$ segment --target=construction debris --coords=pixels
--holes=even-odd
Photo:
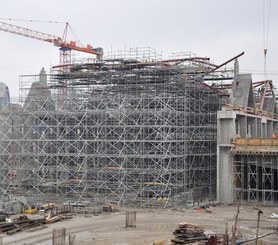
[[[48,215],[49,216],[43,217],[45,218],[30,219],[26,217],[26,218],[27,219],[23,220],[18,219],[12,222],[8,222],[2,223],[0,225],[0,231],[1,233],[12,234],[25,230],[32,228],[43,226],[43,225],[48,224],[59,221],[63,219],[63,216],[59,215],[52,216],[52,217]]]
[[[25,220],[18,220],[13,222],[9,222],[1,224],[0,225],[0,231],[1,233],[12,234],[16,233],[20,231],[24,230],[37,226],[44,224],[45,220],[42,218],[38,219],[32,220],[29,219]]]
[[[155,245],[166,245],[166,240],[159,240],[157,241],[156,241],[152,244]]]
[[[52,216],[50,215],[45,218],[45,223],[53,223],[58,221],[61,220],[61,216],[59,215]]]
[[[192,224],[184,222],[179,224],[179,228],[174,231],[173,234],[175,235],[175,239],[173,239],[171,240],[173,245],[178,244],[190,244],[194,242],[203,242],[207,241],[207,239],[204,233],[204,229],[202,227]]]
[[[103,212],[113,212],[114,209],[112,204],[111,203],[109,204],[103,205],[102,208]]]
[[[272,218],[274,218],[278,219],[278,214],[273,213],[269,216]]]
[[[1,222],[0,223],[0,233],[12,234],[25,230],[33,228],[38,228],[46,224],[48,224],[56,222],[64,219],[68,219],[73,217],[73,216],[69,214],[65,214],[71,210],[64,208],[57,209],[55,210],[51,210],[41,218],[34,218],[30,219],[29,217],[31,213],[27,216],[25,213],[16,218],[14,217],[6,217],[5,221]]]

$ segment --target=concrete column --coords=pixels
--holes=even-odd
[[[223,203],[233,203],[233,157],[230,152],[232,145],[232,141],[236,134],[236,126],[235,122],[236,116],[236,112],[232,111],[221,111],[217,113],[217,201]],[[246,120],[241,120],[241,126],[243,121],[248,121]]]
[[[233,203],[234,196],[233,193],[233,163],[233,158],[230,152],[230,147],[221,147],[218,153],[218,155],[220,159],[218,159],[217,172],[217,201],[221,203]]]
[[[266,117],[262,117],[262,138],[267,138],[267,121]]]
[[[277,121],[273,121],[273,133],[275,133],[278,138],[278,122]]]
[[[271,137],[273,133],[273,120],[267,120],[267,138],[271,138]]]
[[[244,115],[238,115],[238,119],[240,124],[240,137],[247,138],[248,134],[247,136],[247,117]]]
[[[255,137],[259,138],[262,138],[262,119],[261,118],[257,118],[257,122],[256,120],[257,124],[257,136]]]
[[[258,118],[253,117],[249,117],[248,120],[248,124],[250,125],[249,127],[251,131],[249,132],[250,138],[257,138],[257,121],[256,119]]]

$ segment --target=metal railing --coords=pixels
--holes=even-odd
[[[246,114],[262,116],[276,120],[278,120],[278,115],[267,111],[264,111],[258,108],[245,107],[238,105],[226,104],[224,107],[227,109],[238,111]]]
[[[266,138],[236,138],[233,140],[233,144],[236,145],[253,146],[278,146],[278,139]]]

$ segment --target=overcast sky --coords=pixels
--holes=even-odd
[[[10,0],[1,2],[0,15],[1,21],[25,27],[59,36],[63,36],[64,24],[52,24],[40,22],[10,21],[4,20],[5,18],[12,19],[36,20],[68,22],[83,44],[89,43],[96,47],[101,47],[105,50],[119,50],[131,47],[153,47],[167,59],[172,52],[184,52],[191,51],[198,56],[209,57],[214,63],[220,64],[245,50],[245,55],[239,59],[240,69],[242,73],[248,72],[253,73],[253,81],[264,80],[264,60],[263,49],[268,48],[267,61],[268,79],[272,79],[278,88],[278,34],[277,30],[278,24],[278,1],[262,0],[117,0],[80,0],[76,1],[66,0]],[[49,72],[51,66],[59,64],[59,50],[51,44],[3,32],[0,32],[0,80],[8,85],[12,97],[17,97],[19,93],[19,75],[37,74],[43,66]]]

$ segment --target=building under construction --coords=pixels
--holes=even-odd
[[[218,177],[217,190],[219,202],[231,203],[235,201],[259,202],[265,205],[272,205],[278,201],[278,141],[277,137],[278,133],[278,114],[276,96],[274,92],[274,88],[271,80],[252,82],[251,74],[239,74],[236,67],[230,99],[230,104],[225,106],[222,110],[218,112],[218,118],[217,125],[218,129],[217,150],[217,159],[218,163],[217,170]]]
[[[127,51],[108,54],[104,59],[62,67],[48,75],[42,70],[39,76],[22,76],[20,105],[11,105],[2,110],[0,121],[1,128],[0,169],[0,190],[1,198],[12,196],[24,196],[32,200],[50,200],[63,202],[72,200],[102,203],[109,200],[125,205],[139,205],[144,206],[177,204],[196,200],[198,198],[215,200],[218,188],[218,199],[222,202],[232,202],[239,183],[233,186],[233,178],[238,178],[241,164],[238,159],[243,159],[240,154],[234,156],[231,150],[233,145],[231,140],[236,137],[236,131],[224,137],[217,146],[217,112],[230,101],[229,92],[236,91],[234,86],[238,84],[240,76],[233,69],[229,70],[224,66],[234,59],[217,66],[209,62],[207,58],[197,57],[190,53],[178,54],[165,61],[152,49],[132,49]],[[230,129],[230,123],[219,126],[221,115],[218,115],[218,135]],[[242,133],[245,129],[244,122],[253,122],[253,120],[241,113]],[[255,112],[255,102],[262,98],[262,92],[257,99],[248,90],[249,100],[253,103]],[[226,158],[229,159],[229,171],[221,167]],[[272,194],[277,188],[277,177],[272,182]],[[277,162],[270,170],[277,174]],[[225,185],[230,188],[230,196],[226,196]],[[236,163],[236,174],[233,174],[233,158]],[[245,195],[249,195],[252,190],[245,187]],[[246,123],[247,131],[242,137],[248,137],[249,127]],[[244,98],[246,90],[242,92],[237,98]],[[226,183],[224,178],[227,174],[231,183]],[[231,102],[236,105],[238,100]],[[229,109],[235,112],[235,107]],[[217,188],[217,182],[222,186]]]
[[[10,195],[22,195],[50,200],[84,200],[95,201],[112,200],[122,203],[135,203],[145,205],[155,202],[156,197],[162,197],[168,202],[202,196],[214,199],[216,194],[216,113],[221,107],[222,100],[227,94],[219,96],[218,92],[203,81],[216,78],[216,66],[209,63],[209,59],[187,54],[163,61],[152,49],[135,49],[128,52],[111,53],[106,60],[70,66],[67,72],[46,75],[43,70],[39,76],[21,76],[21,107],[10,107],[1,112],[1,196]],[[223,79],[231,79],[227,74]]]

